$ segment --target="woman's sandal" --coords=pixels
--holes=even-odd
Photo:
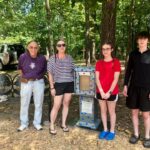
[[[57,133],[58,132],[54,129],[49,128],[49,133],[53,135],[56,135]]]
[[[65,132],[69,132],[69,128],[67,126],[65,127],[61,126],[62,130]]]

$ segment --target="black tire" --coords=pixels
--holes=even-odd
[[[0,71],[4,69],[4,66],[2,62],[0,60]]]

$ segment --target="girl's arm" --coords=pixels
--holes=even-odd
[[[106,97],[105,96],[105,94],[103,90],[99,79],[100,75],[100,72],[98,71],[96,71],[96,84],[100,92],[102,98]]]
[[[112,93],[118,82],[119,78],[120,72],[115,72],[114,75],[114,79],[110,87],[110,88],[106,94],[106,97],[104,98],[108,99]]]
[[[119,78],[120,72],[115,72],[114,75],[114,79],[108,92],[111,94],[116,86],[118,82]]]

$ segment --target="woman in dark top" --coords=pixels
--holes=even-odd
[[[139,111],[142,111],[143,121],[144,119],[145,137],[143,143],[144,147],[150,147],[150,50],[148,49],[149,35],[147,32],[143,31],[138,34],[137,38],[138,50],[135,50],[130,53],[126,71],[125,75],[123,95],[126,96],[126,103],[127,107],[131,109],[132,115],[132,119],[134,131],[133,135],[130,137],[129,142],[133,144],[137,143],[140,138],[139,129],[139,121],[138,117],[139,115]]]

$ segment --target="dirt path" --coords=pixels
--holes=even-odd
[[[56,125],[57,135],[53,136],[48,133],[48,125],[44,125],[44,130],[40,131],[36,131],[33,127],[32,123],[34,106],[31,103],[30,108],[30,124],[29,128],[25,131],[18,133],[16,129],[19,125],[19,98],[9,98],[9,101],[4,102],[0,103],[0,150],[111,150],[144,150],[142,145],[142,141],[139,141],[137,145],[132,145],[128,143],[128,139],[132,131],[132,125],[129,110],[125,106],[125,101],[123,97],[121,97],[117,105],[117,118],[116,131],[117,133],[115,141],[98,140],[97,136],[99,132],[98,131],[86,129],[75,126],[76,121],[77,122],[79,115],[78,97],[75,96],[71,104],[69,117],[68,119],[70,131],[69,133],[65,133],[59,128],[61,120],[60,114],[59,114]],[[43,108],[43,122],[48,119],[48,109],[47,102],[45,102]],[[143,129],[140,125],[141,131],[142,136],[143,134]]]

